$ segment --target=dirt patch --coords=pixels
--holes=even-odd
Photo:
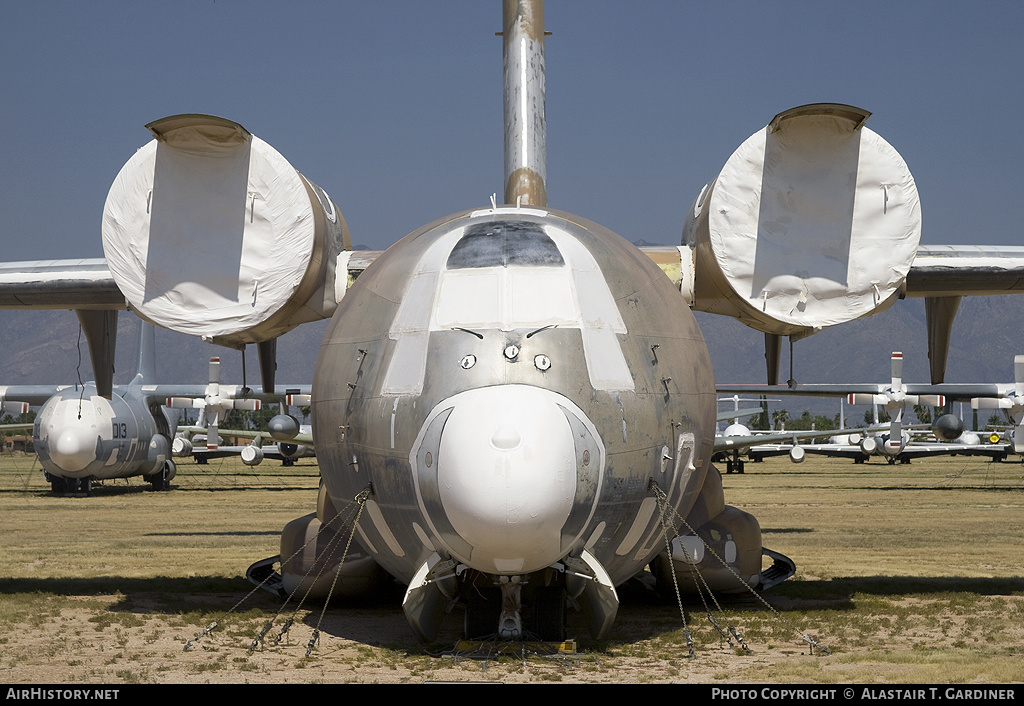
[[[622,609],[611,639],[598,645],[581,638],[572,652],[544,654],[519,646],[469,645],[457,650],[457,620],[435,646],[417,643],[396,603],[282,613],[271,597],[255,597],[249,607],[237,606],[241,594],[212,593],[191,595],[196,612],[169,611],[167,595],[142,593],[61,598],[60,610],[48,610],[44,597],[3,638],[3,665],[8,683],[36,684],[229,683],[413,683],[436,682],[579,683],[935,682],[926,666],[974,654],[979,662],[1020,659],[1007,645],[1024,645],[1024,596],[1014,595],[977,599],[978,615],[963,612],[961,600],[905,596],[892,600],[892,609],[849,619],[845,599],[819,600],[806,610],[793,608],[801,599],[781,596],[770,609],[742,602],[713,615],[731,640],[719,633],[701,606],[687,605],[685,630],[677,604],[633,595]],[[1024,676],[1019,670],[1016,679],[979,670],[973,673],[979,681],[1020,681]],[[906,658],[916,652],[937,655],[924,666]],[[806,633],[819,643],[815,646],[803,640]]]

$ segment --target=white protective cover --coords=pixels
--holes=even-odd
[[[914,180],[902,157],[881,137],[862,125],[868,114],[853,115],[820,106],[809,106],[780,114],[770,125],[754,134],[734,152],[715,181],[703,192],[684,237],[697,250],[697,309],[735,315],[765,332],[787,335],[803,333],[858,318],[892,304],[915,257],[921,230],[920,201]]]
[[[126,163],[111,186],[104,209],[102,235],[105,256],[111,274],[127,300],[143,319],[177,331],[210,339],[232,340],[232,335],[255,328],[283,309],[297,293],[308,299],[308,282],[302,286],[307,273],[320,265],[313,203],[299,173],[272,147],[234,123],[223,121],[171,129],[145,145]],[[320,205],[329,218],[341,218],[325,195]]]

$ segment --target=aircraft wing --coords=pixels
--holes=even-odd
[[[774,441],[787,441],[797,444],[802,440],[856,433],[862,433],[887,429],[888,426],[837,430],[801,430],[785,431],[763,434],[757,434],[715,437],[713,451],[717,453],[727,451],[748,450],[755,446],[768,444]]]
[[[260,430],[229,430],[219,429],[218,433],[220,437],[248,438],[260,443],[273,440],[269,432]],[[283,442],[302,446],[314,446],[313,438],[312,434],[304,433],[298,433],[294,437]],[[197,427],[188,430],[191,436],[198,433],[207,433],[206,429]]]
[[[807,454],[822,455],[828,457],[849,458],[867,457],[858,445],[831,443],[813,443],[799,446]],[[774,444],[751,447],[749,454],[752,459],[788,454],[793,446],[792,442],[787,444]]]
[[[919,244],[904,281],[903,294],[908,297],[940,297],[973,295],[1003,295],[1024,292],[1024,246],[946,245],[927,245]],[[694,284],[693,255],[688,246],[645,246],[638,248],[660,267],[678,289],[691,298]]]
[[[264,391],[260,386],[246,387],[239,385],[218,384],[218,396],[225,399],[251,399],[269,403],[280,402],[284,396],[296,394],[307,395],[311,394],[311,385],[284,385],[276,384],[274,393]],[[142,390],[145,395],[154,398],[193,398],[201,401],[210,390],[207,384],[159,384],[157,385],[143,385]],[[122,385],[114,389],[122,389]]]
[[[124,310],[128,308],[124,296],[116,285],[105,260],[98,259],[31,261],[0,263],[0,309],[77,309]]]
[[[203,447],[194,448],[188,455],[198,458],[224,458],[236,456],[240,456],[246,447],[242,446],[219,446],[215,449],[210,449]],[[281,453],[276,443],[271,445],[262,445],[262,450],[264,459],[277,460],[284,460],[286,457]]]
[[[726,384],[716,385],[716,389],[719,393],[740,394],[778,394],[826,397],[846,397],[852,394],[883,394],[891,388],[889,383],[795,383],[791,386],[746,384]],[[990,383],[941,383],[937,384],[917,383],[904,383],[903,393],[910,395],[941,395],[952,401],[963,401],[981,397],[999,397],[1005,395],[1008,386],[1004,384]]]
[[[1024,246],[920,245],[906,277],[905,294],[912,297],[929,297],[967,295],[994,295],[1024,292]]]
[[[730,420],[736,418],[761,414],[764,410],[760,407],[754,407],[756,408],[751,408],[717,412],[716,421],[721,421]]]
[[[62,390],[73,387],[73,385],[13,385],[11,386],[0,386],[0,404],[5,412],[21,413],[28,410],[16,411],[13,406],[19,403],[30,406],[41,406],[52,396]]]
[[[7,404],[16,402],[26,403],[30,406],[41,406],[51,397],[59,392],[77,386],[70,384],[60,385],[22,385],[0,386],[0,402],[3,406],[1,411],[22,413]],[[226,399],[256,399],[266,402],[278,402],[286,391],[289,394],[310,394],[311,385],[302,385],[282,386],[280,391],[273,394],[263,392],[261,388],[245,388],[235,385],[219,385],[219,397]],[[191,398],[202,402],[208,391],[207,385],[190,384],[186,385],[145,385],[141,387],[143,394],[154,399],[179,398]],[[113,388],[120,394],[127,392],[128,386],[119,385]]]
[[[900,456],[908,458],[923,458],[935,456],[952,455],[1005,455],[1005,445],[962,444],[935,442],[909,443],[900,453]]]

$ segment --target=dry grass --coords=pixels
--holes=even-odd
[[[457,655],[452,650],[458,626],[453,624],[440,645],[420,646],[412,637],[399,607],[401,594],[345,607],[286,606],[242,579],[249,563],[277,553],[282,525],[314,508],[318,470],[308,462],[290,469],[268,461],[253,471],[234,461],[182,465],[171,492],[155,493],[139,481],[102,486],[87,498],[52,498],[32,457],[1,456],[0,509],[4,516],[5,578],[0,579],[0,666],[11,683],[357,682],[490,681],[521,682],[1024,683],[1024,574],[1022,570],[1024,475],[1021,465],[952,457],[895,466],[812,459],[798,466],[782,460],[747,465],[747,474],[724,476],[727,502],[752,512],[761,521],[765,545],[795,559],[799,575],[762,596],[724,602],[715,620],[737,629],[750,653],[723,640],[698,600],[681,607],[638,586],[623,587],[621,613],[607,642],[589,642],[581,629],[577,654],[565,657]],[[296,620],[277,646],[266,640],[250,653],[254,637],[270,621],[268,638],[280,634],[288,617]],[[306,657],[313,630],[320,630],[319,643]]]

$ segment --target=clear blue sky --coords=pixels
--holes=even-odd
[[[107,0],[100,1],[4,0],[0,6],[0,207],[4,261],[102,256],[99,227],[106,190],[123,163],[150,138],[143,125],[166,115],[196,111],[232,118],[277,148],[294,166],[329,192],[345,214],[354,242],[381,250],[422,224],[453,212],[485,204],[502,186],[500,0],[377,1]],[[631,240],[677,244],[686,208],[739,144],[784,109],[811,102],[847,102],[874,112],[867,125],[891,142],[909,164],[922,198],[923,244],[1021,244],[1020,204],[1024,191],[1024,140],[1020,139],[1024,86],[1024,3],[971,1],[746,2],[550,0],[546,4],[549,204],[604,224]]]

